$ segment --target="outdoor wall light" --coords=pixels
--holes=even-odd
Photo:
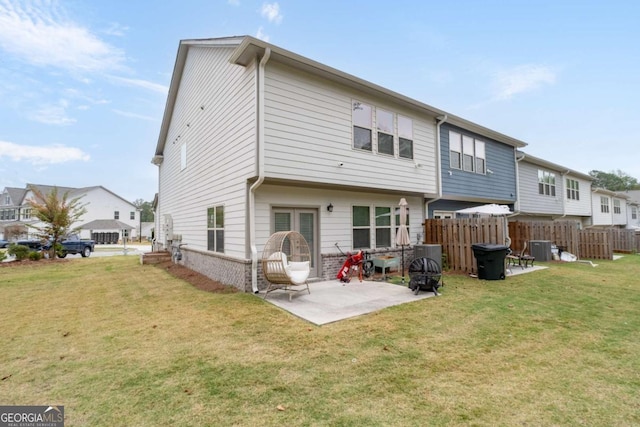
[[[329,212],[333,212],[333,205],[330,203],[327,207],[327,211]]]
[[[487,168],[486,172],[489,174],[493,174],[494,172],[490,169]]]

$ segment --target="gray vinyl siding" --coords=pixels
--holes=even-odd
[[[207,250],[207,208],[223,205],[225,210],[225,254],[242,258],[246,258],[246,179],[256,174],[255,153],[256,99],[255,66],[242,67],[228,63],[233,49],[221,47],[191,47],[187,57],[179,87],[164,152],[164,161],[160,167],[159,234],[158,238],[161,243],[165,240],[161,229],[164,214],[172,214],[174,233],[181,234],[190,248]],[[181,170],[181,145],[187,143],[187,169]]]
[[[516,183],[515,148],[509,145],[504,144],[446,123],[441,126],[440,138],[441,142],[442,174],[442,189],[443,197],[478,199],[498,201],[502,203],[514,202],[517,196]],[[493,173],[480,174],[450,167],[450,156],[449,131],[453,131],[485,142],[486,169],[490,169]]]
[[[349,185],[378,189],[426,193],[436,193],[435,124],[433,117],[420,116],[417,112],[400,108],[386,99],[377,99],[276,63],[268,63],[265,74],[265,176],[289,180],[326,184]],[[365,151],[352,148],[352,104],[354,100],[371,105],[374,109],[373,118],[375,128],[375,107],[413,119],[413,132],[414,159],[398,158],[398,137],[394,138],[396,157]],[[375,130],[373,139],[375,148]]]
[[[527,162],[526,159],[519,163],[519,210],[528,213],[535,213],[553,215],[563,215],[563,204],[565,188],[562,175],[560,171],[547,168]],[[538,170],[545,170],[555,174],[556,190],[555,196],[539,195],[538,181]]]

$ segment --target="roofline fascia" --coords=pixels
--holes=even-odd
[[[230,37],[218,39],[185,39],[180,41],[173,70],[161,125],[156,148],[155,155],[163,155],[164,148],[171,118],[173,114],[176,99],[185,64],[188,51],[191,46],[206,46],[237,47],[241,38],[246,36]]]
[[[518,154],[525,154],[524,161],[533,164],[550,168],[567,175],[574,176],[584,179],[584,180],[593,181],[593,177],[578,171],[571,169],[567,167],[556,164],[547,160],[536,157],[522,151],[518,149]]]
[[[239,65],[247,66],[249,58],[255,58],[254,52],[259,50],[261,55],[268,46],[271,50],[271,62],[281,62],[285,58],[287,63],[297,63],[299,67],[360,90],[383,97],[391,97],[397,102],[416,110],[420,110],[425,113],[436,118],[440,116],[447,116],[449,123],[514,147],[519,148],[527,146],[527,143],[472,122],[437,108],[355,76],[268,43],[247,35],[231,57],[230,62]]]

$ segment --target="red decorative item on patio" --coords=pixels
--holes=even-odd
[[[354,271],[358,271],[358,277],[361,283],[363,280],[363,270],[362,266],[364,258],[364,255],[362,251],[358,251],[357,253],[353,254],[349,252],[346,253],[347,258],[337,275],[337,279],[345,283],[349,283]]]

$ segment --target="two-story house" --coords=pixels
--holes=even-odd
[[[518,199],[515,205],[515,219],[546,220],[562,219],[578,221],[582,227],[590,225],[590,220],[592,213],[591,186],[592,178],[588,175],[531,155],[518,150],[516,158],[517,162],[517,171]]]
[[[620,192],[616,192],[600,188],[595,188],[592,192],[592,208],[593,214],[589,225],[597,227],[611,227],[626,228],[628,217],[627,208],[630,197],[624,193]]]
[[[78,188],[57,187],[59,197],[66,193],[69,199],[79,198],[80,204],[85,206],[86,212],[73,227],[80,227],[80,238],[94,238],[96,233],[118,233],[118,238],[122,238],[123,229],[131,237],[135,237],[140,225],[140,213],[133,204],[102,186]],[[33,227],[42,225],[33,214],[28,201],[35,198],[31,187],[35,187],[43,196],[53,190],[54,186],[29,184],[24,189],[7,187],[3,190],[0,208],[0,228],[3,232],[6,227],[13,226],[19,233],[15,238],[33,238],[37,232]]]
[[[494,148],[511,150],[524,144],[405,96],[252,37],[245,36],[202,40],[185,40],[180,42],[153,163],[159,167],[159,187],[156,208],[156,249],[181,245],[182,263],[224,283],[255,292],[262,286],[258,259],[270,234],[283,230],[298,230],[311,246],[312,277],[329,279],[338,272],[330,261],[337,253],[336,245],[345,251],[364,249],[378,253],[398,250],[394,239],[398,223],[397,206],[402,197],[409,203],[409,233],[414,244],[422,234],[421,223],[427,215],[427,201],[441,198],[439,179],[441,175],[438,134],[446,121],[446,133],[457,130],[475,138],[474,169],[483,159],[500,174],[504,169],[493,162],[510,154],[494,153]],[[511,184],[499,200],[513,200],[515,189]],[[469,154],[461,138],[460,155]],[[480,142],[486,142],[484,154]]]
[[[437,131],[439,144],[440,166],[438,173],[440,194],[434,199],[427,201],[427,214],[429,218],[453,218],[457,210],[488,203],[493,203],[513,206],[517,198],[516,161],[516,152],[518,148],[524,147],[526,143],[491,130],[459,119],[452,120],[447,116],[440,118]]]

